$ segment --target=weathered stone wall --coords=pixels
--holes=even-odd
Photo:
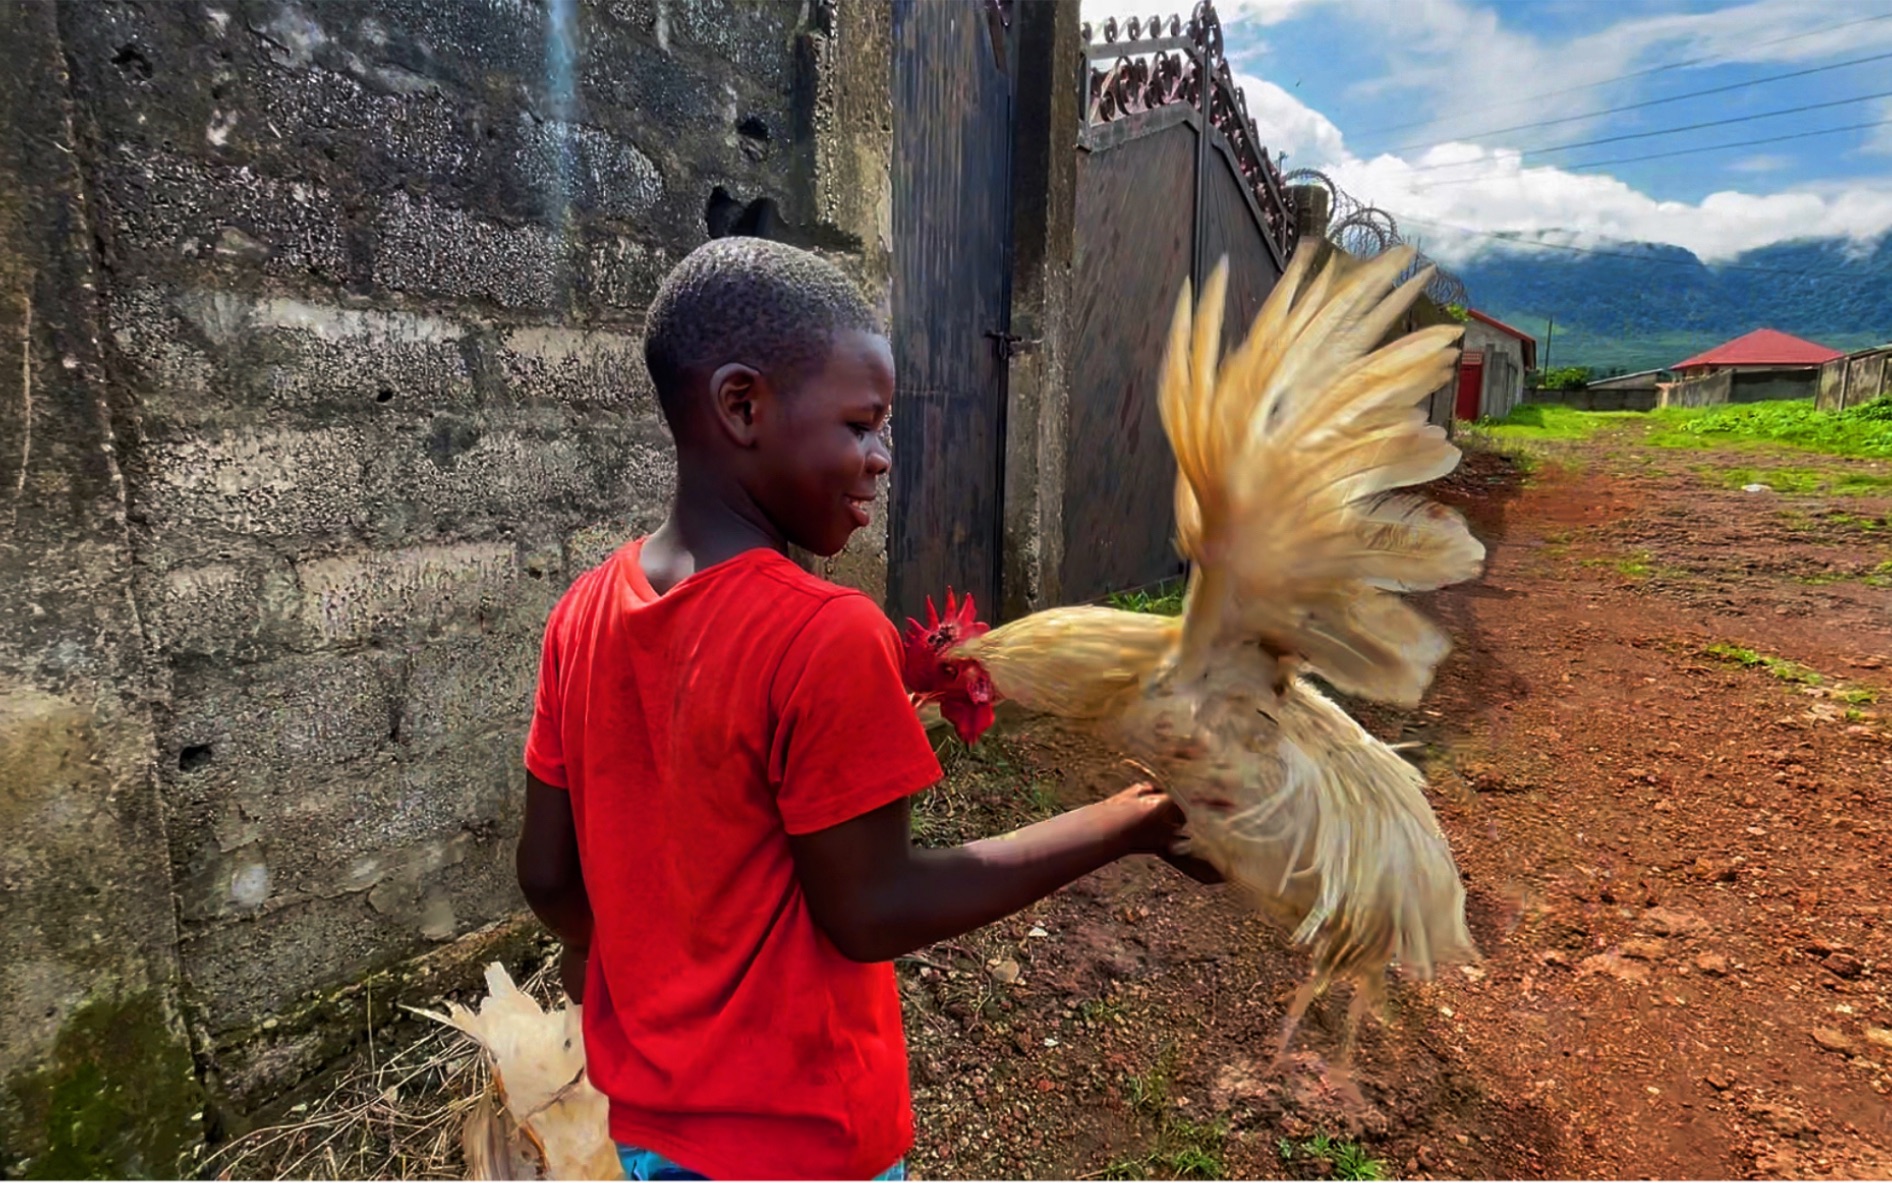
[[[105,378],[98,334],[99,269],[91,247],[96,219],[74,144],[73,114],[53,4],[0,5],[0,36],[8,66],[0,75],[0,949],[0,1173],[10,1174],[31,1154],[45,1177],[93,1177],[100,1171],[163,1173],[190,1136],[194,1078],[176,997],[175,931],[162,812],[150,767],[156,744],[151,707],[158,683],[145,653],[141,608],[132,595],[133,548],[127,525],[123,402]],[[117,1087],[99,1087],[101,1069]]]
[[[1816,397],[1820,372],[1817,367],[1793,370],[1765,371],[1735,371],[1729,401],[1738,404],[1784,400],[1810,400]]]
[[[181,995],[202,1072],[226,1107],[251,1107],[319,1066],[331,1043],[278,1018],[332,987],[516,911],[511,865],[524,777],[519,758],[544,615],[570,580],[662,514],[673,463],[640,357],[641,312],[668,266],[712,233],[754,227],[830,254],[883,301],[887,285],[887,29],[878,5],[718,0],[258,0],[224,3],[13,5],[3,10],[37,70],[2,82],[10,157],[0,193],[9,249],[0,274],[0,372],[34,374],[34,394],[0,410],[0,568],[10,590],[0,623],[0,751],[6,758],[8,964],[0,972],[0,1067],[15,1078],[43,1063],[69,1014],[105,990],[93,975],[106,963],[118,997],[153,989],[163,1032]],[[831,569],[870,590],[884,584],[884,533],[875,532]]]
[[[1525,390],[1522,402],[1526,404],[1556,404],[1587,411],[1646,411],[1658,406],[1659,393],[1655,385],[1645,387],[1595,387],[1570,390],[1535,388]]]
[[[1723,370],[1698,377],[1681,379],[1662,389],[1659,398],[1659,405],[1663,407],[1696,407],[1722,405],[1729,403],[1733,376],[1733,371]]]
[[[1877,348],[1859,351],[1826,363],[1821,368],[1817,384],[1816,403],[1821,410],[1836,411],[1860,405],[1881,397],[1892,396],[1892,346],[1882,346]]]

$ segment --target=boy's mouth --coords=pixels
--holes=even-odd
[[[858,527],[864,528],[870,523],[872,499],[848,496],[844,499],[851,515]]]

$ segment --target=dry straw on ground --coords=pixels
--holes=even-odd
[[[491,1074],[485,1057],[474,1042],[456,1030],[428,1023],[418,1036],[386,1058],[376,1054],[374,1037],[320,1099],[294,1106],[284,1122],[255,1130],[222,1145],[205,1157],[203,1176],[220,1179],[454,1179],[466,1176],[460,1137],[468,1116],[488,1090]],[[554,1004],[560,997],[548,965],[525,980],[521,988],[543,1003]]]

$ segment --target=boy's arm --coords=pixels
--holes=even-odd
[[[516,854],[516,870],[521,889],[533,913],[560,938],[564,946],[560,972],[567,994],[576,1002],[582,1002],[585,964],[592,932],[592,914],[581,870],[576,829],[569,792],[547,784],[528,772],[525,819]]]
[[[797,872],[812,915],[844,957],[863,962],[884,961],[999,920],[1126,854],[1145,853],[1167,856],[1183,818],[1178,807],[1160,790],[1140,784],[1104,800],[1034,824],[1008,835],[939,851],[913,847],[908,826],[909,805],[906,797],[849,821],[790,839]],[[1188,860],[1171,859],[1182,869],[1195,873]]]

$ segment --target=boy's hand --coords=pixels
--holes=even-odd
[[[1174,852],[1187,819],[1180,807],[1168,793],[1146,782],[1133,785],[1106,799],[1103,805],[1114,812],[1121,811],[1129,852],[1158,855],[1179,871],[1200,883],[1213,884],[1224,882],[1224,877],[1206,861]]]
[[[1125,852],[1161,855],[1168,853],[1176,842],[1185,816],[1167,793],[1146,781],[1127,787],[1100,803],[1100,807],[1121,830],[1125,844]]]

